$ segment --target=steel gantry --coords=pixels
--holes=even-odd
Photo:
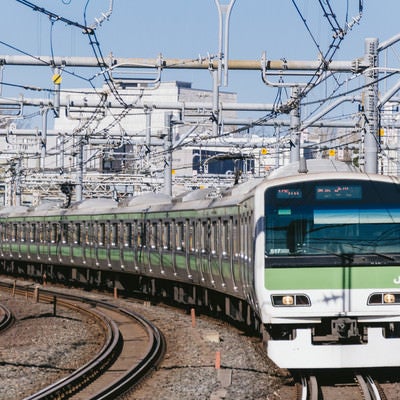
[[[268,60],[264,52],[260,60],[232,60],[228,58],[226,45],[224,50],[220,47],[219,56],[194,59],[182,59],[159,57],[154,59],[144,58],[119,58],[113,55],[108,56],[102,61],[92,57],[64,57],[0,55],[0,64],[4,66],[51,66],[55,72],[53,79],[54,87],[50,92],[54,95],[50,99],[26,98],[21,97],[12,100],[0,98],[0,109],[11,110],[14,115],[21,115],[25,106],[41,107],[42,125],[40,131],[14,128],[11,134],[40,137],[41,173],[45,172],[46,144],[46,138],[60,133],[47,129],[47,114],[50,109],[54,111],[55,117],[59,117],[60,109],[70,110],[73,108],[83,113],[99,108],[99,101],[87,96],[67,102],[59,98],[62,92],[61,81],[57,79],[57,74],[63,69],[68,67],[99,68],[108,72],[116,85],[123,89],[131,80],[125,81],[117,75],[122,70],[148,69],[156,71],[155,82],[160,81],[162,71],[168,69],[190,69],[218,71],[218,80],[214,80],[212,100],[207,102],[180,101],[176,102],[165,102],[141,98],[133,102],[122,102],[108,93],[100,107],[123,110],[130,109],[142,109],[146,115],[148,129],[142,135],[135,132],[129,135],[130,141],[150,146],[163,146],[167,155],[174,147],[174,140],[167,134],[157,137],[151,137],[151,110],[165,110],[166,113],[177,112],[182,115],[190,110],[206,117],[215,114],[216,127],[225,126],[255,125],[286,126],[290,127],[292,148],[291,153],[291,161],[300,160],[300,134],[306,127],[315,126],[355,127],[353,121],[324,122],[315,117],[302,123],[300,114],[301,102],[299,95],[301,84],[292,84],[291,98],[277,109],[276,104],[242,104],[234,102],[221,101],[219,94],[220,77],[223,71],[226,77],[227,70],[245,70],[260,71],[265,84],[269,84],[268,76],[275,74],[280,76],[289,75],[306,75],[321,68],[321,60],[308,61],[294,60]],[[365,122],[363,127],[364,137],[365,171],[369,173],[377,173],[377,156],[379,143],[378,130],[378,86],[379,52],[400,39],[396,38],[380,47],[377,39],[366,39],[364,55],[351,61],[332,61],[323,66],[325,72],[344,72],[354,74],[363,74],[365,78],[364,103]],[[280,114],[289,114],[290,119],[274,118],[259,122],[250,119],[222,117],[222,112],[227,110],[240,111],[265,111]],[[361,101],[361,96],[355,96],[351,99],[340,99],[318,115],[323,115],[344,101]],[[167,168],[165,178],[165,192],[170,193],[172,168]],[[82,174],[72,179],[82,186],[86,178]],[[170,118],[164,129],[167,133],[171,124],[176,123],[176,118]],[[88,136],[91,141],[96,139],[95,132],[79,133]],[[0,135],[10,136],[10,128],[0,129]],[[392,88],[390,96],[394,96],[399,88]],[[214,130],[214,137],[220,134],[220,130]],[[20,152],[14,150],[9,153],[14,156]],[[387,94],[384,98],[386,102],[391,97]],[[222,10],[228,14],[229,10]],[[73,133],[66,131],[66,135]],[[229,22],[227,17],[225,23]]]

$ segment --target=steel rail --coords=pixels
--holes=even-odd
[[[25,398],[24,400],[34,400],[56,398],[64,399],[73,393],[77,392],[84,386],[95,379],[111,364],[119,353],[122,345],[122,338],[119,330],[115,322],[110,319],[98,310],[94,311],[90,311],[68,302],[62,301],[61,305],[65,307],[72,308],[89,315],[100,321],[106,331],[106,340],[101,350],[90,361],[67,376],[48,386],[34,394]],[[51,302],[55,295],[52,296],[40,295],[41,300]],[[64,296],[57,294],[57,297],[63,298]]]
[[[98,392],[91,396],[88,400],[113,399],[136,385],[159,364],[164,354],[166,346],[164,338],[158,328],[135,312],[127,310],[103,301],[99,301],[75,295],[62,293],[41,288],[39,298],[50,303],[57,297],[64,301],[57,300],[57,304],[83,312],[95,317],[101,321],[107,331],[107,340],[102,349],[93,359],[70,375],[26,398],[23,400],[32,400],[56,398],[62,399],[70,396],[75,393],[79,392],[80,388],[89,384],[97,378],[115,359],[121,351],[123,339],[116,323],[99,310],[93,311],[78,306],[70,302],[77,301],[119,312],[133,319],[144,328],[147,334],[149,343],[146,354],[141,361],[130,368],[120,377]],[[30,287],[23,287],[0,282],[0,287],[13,288],[14,294],[17,288],[22,294],[29,292],[33,292],[34,288]]]
[[[376,383],[374,381],[371,376],[367,375],[355,374],[355,378],[362,391],[363,398],[366,400],[385,400],[385,397],[382,397],[380,393]]]
[[[14,320],[12,312],[5,306],[0,304],[1,311],[2,309],[3,311],[3,316],[0,321],[0,331],[3,331],[10,327]]]

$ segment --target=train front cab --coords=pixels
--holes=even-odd
[[[257,209],[256,264],[256,288],[262,314],[262,319],[271,336],[268,345],[268,355],[278,366],[286,368],[329,368],[384,367],[400,365],[400,252],[400,195],[399,184],[382,177],[374,181],[366,178],[358,180],[353,176],[343,180],[326,176],[320,180],[299,180],[278,185],[257,193],[257,203],[265,205],[264,210]]]

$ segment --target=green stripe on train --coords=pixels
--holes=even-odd
[[[265,270],[265,288],[269,290],[296,290],[319,289],[345,289],[352,288],[356,289],[375,288],[395,288],[400,289],[400,284],[396,283],[400,281],[400,266],[346,266],[344,267],[319,267],[297,268],[277,268]]]

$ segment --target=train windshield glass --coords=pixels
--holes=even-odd
[[[379,182],[348,180],[330,180],[328,181],[305,182],[269,188],[265,194],[266,246],[266,256],[272,266],[280,258],[285,260],[285,264],[292,261],[297,265],[303,262],[307,264],[314,258],[318,258],[320,263],[331,262],[327,256],[335,257],[340,261],[351,259],[358,255],[380,255],[384,263],[394,260],[393,255],[400,255],[400,185]]]

